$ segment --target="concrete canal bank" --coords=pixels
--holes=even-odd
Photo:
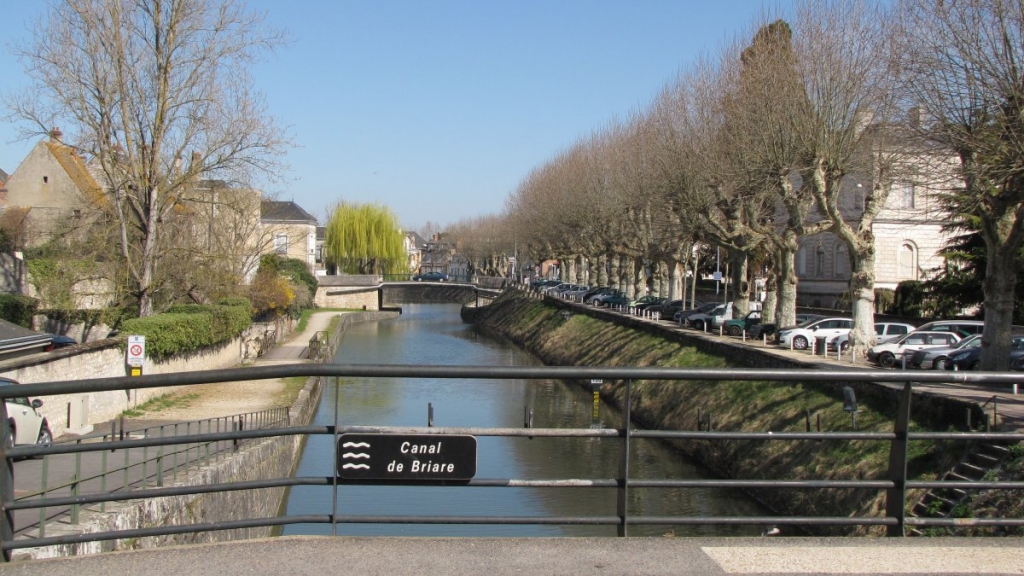
[[[708,368],[818,368],[812,363],[762,351],[746,342],[709,339],[697,334],[610,312],[549,299],[541,300],[510,292],[486,307],[463,309],[463,319],[515,341],[550,365],[645,366]],[[892,432],[898,399],[894,387],[841,382],[688,382],[633,382],[632,401],[634,422],[644,428],[678,430],[804,432],[809,427],[826,431],[853,431],[851,415],[843,410],[843,386],[855,386],[859,403],[856,426],[859,431]],[[678,449],[725,478],[793,480],[886,479],[890,445],[875,441],[785,441],[674,441]],[[884,491],[856,489],[759,489],[750,494],[780,514],[828,516],[871,515],[884,508]],[[981,412],[967,402],[931,395],[914,398],[913,406],[914,430],[964,429],[970,413],[974,423],[981,422]],[[911,446],[909,477],[935,478],[963,455],[964,443],[933,442]],[[606,382],[600,387],[603,400],[622,406],[625,390],[622,382]],[[849,534],[855,529],[841,527],[818,532],[834,535]]]

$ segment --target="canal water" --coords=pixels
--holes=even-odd
[[[535,428],[587,428],[593,424],[593,395],[583,388],[554,381],[411,379],[399,378],[377,379],[347,378],[336,386],[325,386],[314,425],[333,425],[336,394],[339,425],[427,426],[428,404],[433,406],[435,427],[522,427],[526,408],[532,409]],[[458,304],[414,304],[403,306],[403,314],[397,319],[357,324],[347,328],[334,361],[345,364],[359,363],[508,366],[537,365],[541,363],[512,343],[486,335],[460,320]],[[616,489],[607,488],[547,488],[436,486],[339,486],[338,515],[457,516],[615,516]],[[611,479],[617,476],[621,439],[478,437],[477,478],[556,479]],[[703,516],[720,515],[765,516],[768,512],[740,492],[722,489],[630,488],[630,514]],[[615,536],[615,526],[338,524],[338,535],[387,536]],[[630,465],[631,478],[693,479],[713,477],[658,440],[634,439]],[[333,438],[321,434],[308,439],[296,475],[330,477],[334,463]],[[758,535],[764,526],[629,526],[631,536],[680,535]],[[287,515],[330,514],[333,499],[330,487],[293,487],[287,501]],[[301,524],[284,527],[284,534],[331,534],[331,525]],[[607,429],[620,426],[620,413],[602,403],[598,423]]]

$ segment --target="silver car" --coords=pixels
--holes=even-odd
[[[951,354],[964,350],[976,347],[981,345],[981,334],[975,334],[961,340],[953,347],[927,349],[916,351],[908,360],[908,366],[913,368],[924,369],[945,369],[945,364]]]
[[[48,445],[52,443],[52,435],[46,418],[39,414],[38,409],[43,405],[42,400],[37,399],[30,401],[25,397],[6,398],[6,407],[11,433],[5,438],[6,446],[33,444]],[[10,379],[0,378],[0,386],[15,386],[19,383]]]

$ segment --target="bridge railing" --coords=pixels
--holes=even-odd
[[[153,437],[0,449],[4,469],[0,475],[0,545],[7,560],[15,549],[295,524],[328,524],[335,534],[339,523],[596,525],[614,526],[619,536],[628,536],[630,525],[724,525],[885,526],[889,535],[902,536],[908,527],[1024,526],[1024,518],[920,518],[907,515],[907,489],[1023,490],[1024,482],[923,480],[908,478],[908,444],[913,441],[979,441],[1010,444],[1024,440],[1022,432],[913,432],[909,426],[913,383],[903,381],[907,375],[893,372],[658,368],[433,366],[295,364],[135,377],[56,382],[0,387],[0,397],[30,397],[109,390],[160,387],[301,376],[327,378],[423,378],[436,387],[438,379],[556,379],[617,381],[626,387],[620,427],[610,429],[533,428],[527,420],[522,428],[386,427],[337,425],[337,404],[334,425],[299,426],[283,425],[259,429],[210,431],[171,438]],[[114,501],[161,498],[276,487],[314,486],[333,491],[334,503],[345,486],[363,484],[402,484],[392,479],[351,477],[341,471],[339,450],[334,450],[333,474],[327,477],[287,477],[204,485],[144,486],[129,493],[100,490],[63,496],[44,494],[31,498],[14,500],[15,459],[54,454],[82,454],[186,443],[198,444],[304,435],[331,435],[337,449],[339,438],[349,433],[384,438],[396,435],[461,436],[549,437],[554,438],[587,437],[618,443],[619,473],[613,478],[461,478],[441,485],[459,484],[469,487],[526,487],[570,489],[614,488],[617,514],[602,516],[351,516],[332,509],[320,514],[249,518],[55,536],[15,537],[14,512],[64,506],[89,506]],[[638,430],[630,424],[633,381],[707,381],[724,387],[742,381],[898,383],[899,401],[891,432],[838,432],[716,431],[710,423],[695,430]],[[629,456],[635,442],[650,439],[732,442],[742,440],[773,442],[879,442],[889,444],[888,468],[882,477],[817,480],[795,479],[711,479],[634,478],[629,472]],[[880,491],[886,496],[884,510],[839,516],[644,516],[629,508],[631,489],[711,487],[742,489],[842,489]],[[1020,374],[931,372],[914,375],[916,380],[927,383],[988,384],[1011,386]],[[0,432],[8,433],[6,408],[0,401]],[[410,483],[430,484],[429,479],[411,478]]]

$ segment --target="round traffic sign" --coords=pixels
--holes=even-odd
[[[143,347],[137,344],[133,344],[129,349],[130,354],[133,356],[141,356],[143,352]]]

